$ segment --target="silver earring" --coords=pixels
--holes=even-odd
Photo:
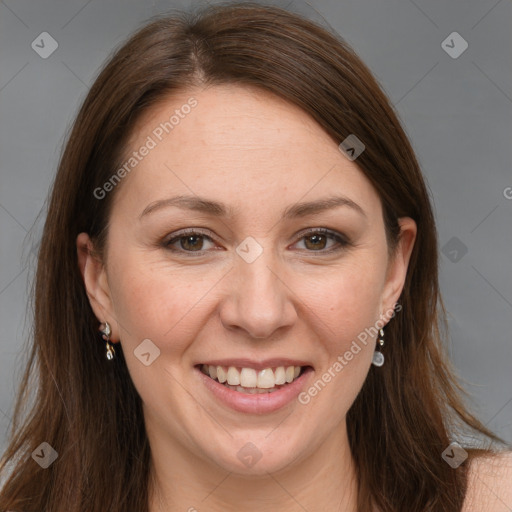
[[[115,356],[115,350],[113,346],[110,342],[110,336],[112,332],[109,323],[105,321],[105,322],[100,325],[100,332],[102,332],[102,337],[106,343],[106,357],[110,362]]]
[[[379,332],[380,336],[380,339],[378,339],[378,350],[375,350],[373,357],[372,364],[376,366],[381,367],[384,363],[385,358],[380,348],[384,345],[384,332],[382,328],[381,328]]]

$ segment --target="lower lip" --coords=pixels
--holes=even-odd
[[[309,366],[297,379],[278,390],[271,393],[252,394],[248,394],[230,389],[204,374],[199,367],[194,368],[199,374],[206,388],[222,403],[239,412],[258,414],[264,414],[273,412],[292,402],[302,391],[309,376],[314,370]]]

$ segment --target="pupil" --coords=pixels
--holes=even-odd
[[[195,239],[200,239],[201,237],[202,236],[193,235],[189,235],[191,236],[184,237],[185,241],[185,244],[187,244]],[[195,245],[192,241],[192,246]],[[200,249],[200,246],[199,248],[195,247],[197,248],[195,249]],[[183,243],[182,246],[183,248],[187,248],[185,247],[183,247]]]
[[[316,239],[317,241],[322,238],[324,239],[323,241],[325,242],[325,237],[322,235],[312,235],[306,238],[309,239]],[[313,243],[313,247],[319,247],[321,246],[317,243]],[[320,247],[323,248],[323,247],[324,246]]]

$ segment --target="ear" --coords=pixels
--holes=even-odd
[[[100,324],[106,321],[111,325],[112,329],[111,341],[114,342],[118,339],[116,332],[117,328],[117,322],[115,321],[114,310],[107,278],[106,270],[101,260],[94,251],[94,246],[87,233],[80,233],[76,239],[78,263],[90,304]]]
[[[383,316],[387,312],[392,311],[402,291],[406,279],[407,271],[417,232],[417,227],[415,221],[408,217],[403,217],[398,220],[401,229],[399,241],[394,253],[389,260],[384,288],[381,305]]]

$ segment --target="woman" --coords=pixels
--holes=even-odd
[[[43,236],[36,279],[34,345],[16,408],[16,423],[1,469],[14,468],[0,495],[0,509],[22,511],[181,511],[185,510],[434,511],[503,510],[512,503],[510,454],[452,443],[467,433],[500,443],[467,409],[441,341],[444,312],[438,289],[436,230],[430,202],[417,160],[389,102],[364,64],[343,41],[305,19],[281,9],[250,4],[231,4],[207,8],[196,17],[167,17],[151,23],[134,35],[108,62],[91,89],[77,117],[58,169]],[[20,420],[34,366],[38,371],[37,401],[22,424]]]

